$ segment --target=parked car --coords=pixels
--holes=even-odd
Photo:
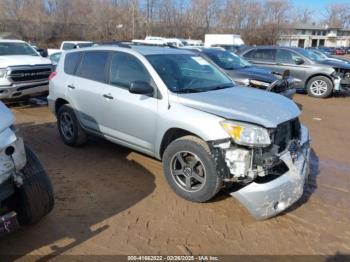
[[[344,49],[342,48],[335,48],[335,55],[345,55],[346,53]]]
[[[224,185],[235,183],[241,186],[232,192],[254,216],[260,219],[271,217],[286,209],[301,197],[305,180],[308,176],[309,154],[309,131],[299,121],[300,111],[294,102],[282,96],[251,88],[235,86],[231,79],[211,62],[190,51],[174,48],[132,46],[128,48],[104,46],[64,52],[58,65],[50,80],[49,107],[57,117],[58,129],[62,139],[68,146],[78,146],[86,143],[88,134],[100,136],[114,142],[162,160],[164,173],[169,185],[180,196],[193,202],[204,202],[212,199]]]
[[[281,94],[291,99],[296,91],[293,87],[294,80],[285,73],[285,77],[283,79],[281,74],[274,73],[268,70],[254,66],[247,61],[240,57],[227,51],[222,50],[215,48],[199,48],[195,49],[190,49],[200,54],[214,62],[218,66],[222,69],[238,84],[244,86],[250,86],[256,88]]]
[[[16,40],[6,40],[0,39],[0,99],[14,99],[45,94],[48,92],[48,77],[52,71],[51,61],[49,59],[41,57],[39,53],[34,48],[24,41]]]
[[[318,49],[325,53],[326,55],[330,56],[335,55],[335,49],[330,47],[319,47]]]
[[[260,67],[268,68],[281,73],[285,70],[290,70],[290,75],[298,80],[295,85],[295,87],[307,91],[309,95],[314,97],[323,98],[330,96],[334,92],[340,91],[344,88],[347,88],[346,84],[348,81],[347,75],[348,71],[338,67],[335,65],[328,65],[318,58],[318,56],[311,51],[302,48],[267,46],[250,47],[239,54],[252,63]],[[340,85],[342,81],[344,85]]]
[[[329,55],[320,49],[314,48],[308,48],[308,50],[312,51],[314,53],[321,58],[318,59],[321,60],[329,60],[333,61],[344,62],[348,64],[350,64],[350,60]]]
[[[55,53],[60,52],[67,50],[78,49],[83,48],[90,47],[94,45],[94,42],[88,41],[63,41],[60,46],[60,49],[48,49],[48,56],[49,56]]]
[[[0,237],[17,229],[21,226],[29,225],[38,221],[52,210],[54,203],[53,189],[50,181],[45,171],[37,157],[29,147],[24,144],[22,138],[18,137],[13,126],[14,118],[11,112],[4,104],[0,102],[0,195]]]

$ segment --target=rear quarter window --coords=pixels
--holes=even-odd
[[[81,60],[82,54],[82,52],[72,52],[74,53],[70,53],[66,54],[64,64],[64,71],[66,74],[73,75],[76,73],[76,70]]]

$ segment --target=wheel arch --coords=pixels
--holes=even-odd
[[[305,82],[305,89],[306,89],[309,83],[309,82],[312,78],[320,76],[328,78],[332,83],[333,85],[332,90],[334,87],[334,82],[332,78],[332,77],[329,76],[329,75],[322,73],[316,73],[318,74],[314,74],[310,76],[309,76]]]
[[[64,105],[68,104],[70,103],[66,100],[62,98],[58,98],[55,103],[55,114],[57,115],[58,110]]]
[[[173,141],[182,137],[190,135],[193,136],[197,137],[203,140],[204,141],[201,137],[187,130],[180,128],[169,128],[164,134],[160,145],[159,152],[160,159],[162,159],[164,152],[168,145],[173,142]]]

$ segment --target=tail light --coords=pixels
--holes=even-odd
[[[57,73],[58,72],[54,71],[49,75],[48,79],[49,81],[53,79],[57,74]]]

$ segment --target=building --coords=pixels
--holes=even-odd
[[[285,34],[281,35],[277,43],[277,44],[281,46],[302,47],[317,47],[321,46],[332,47],[346,47],[350,46],[350,29],[345,29],[334,27],[321,26],[313,25],[293,25],[286,30]]]

